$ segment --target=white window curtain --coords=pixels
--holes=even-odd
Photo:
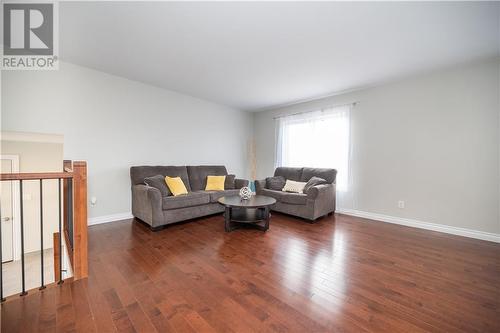
[[[337,191],[347,191],[349,185],[350,149],[350,119],[351,105],[333,107],[282,117],[276,119],[277,140],[275,166],[333,168],[337,170]]]

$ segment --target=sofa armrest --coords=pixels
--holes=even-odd
[[[255,180],[255,183],[256,193],[260,193],[262,190],[266,188],[266,181],[265,179],[263,180]]]
[[[235,179],[235,188],[238,189],[242,189],[240,188],[245,187],[249,185],[249,181],[245,179],[237,179],[239,178]]]
[[[313,219],[323,216],[330,213],[335,212],[336,208],[336,188],[335,184],[324,184],[311,187],[307,192],[308,205],[313,205]]]
[[[332,184],[321,184],[323,185],[318,185],[310,187],[307,192],[306,194],[307,194],[308,199],[313,199],[313,200],[323,196],[328,195],[335,192],[335,186]]]
[[[156,188],[147,186],[142,184],[132,185],[132,215],[138,218],[154,227],[162,223],[163,218],[162,205],[162,198],[160,190]]]

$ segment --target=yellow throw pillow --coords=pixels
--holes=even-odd
[[[188,192],[181,178],[179,177],[171,177],[165,176],[165,181],[169,189],[175,197],[176,196],[183,194],[187,194]]]
[[[212,190],[217,191],[223,191],[224,189],[224,185],[226,176],[207,176],[207,184],[205,190],[208,191]]]

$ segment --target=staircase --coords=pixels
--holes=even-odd
[[[26,255],[25,248],[26,228],[39,224],[40,250],[40,283],[37,290],[42,290],[51,285],[56,286],[65,282],[64,276],[65,270],[63,266],[63,247],[66,251],[72,273],[71,279],[76,280],[88,277],[87,236],[87,165],[85,161],[76,161],[64,160],[62,168],[64,172],[34,173],[0,173],[0,182],[8,182],[17,183],[19,190],[19,197],[12,200],[17,200],[17,208],[19,206],[18,219],[13,221],[19,229],[20,233],[18,242],[20,249],[20,273],[7,278],[19,278],[21,283],[21,289],[19,293],[5,297],[4,292],[4,274],[2,255],[2,223],[0,223],[0,298],[2,303],[17,296],[25,296],[36,289],[27,290],[26,283]],[[57,192],[58,208],[58,230],[53,233],[54,283],[46,283],[45,279],[44,246],[48,240],[44,239],[44,206],[43,201],[44,193],[43,184],[50,180],[57,180],[58,188]],[[26,221],[24,203],[23,188],[28,183],[39,182],[40,213],[38,221]],[[0,206],[0,221],[2,216],[2,210]]]

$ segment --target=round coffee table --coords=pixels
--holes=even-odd
[[[269,222],[271,215],[269,211],[271,205],[276,204],[276,199],[261,195],[252,196],[250,199],[244,200],[237,196],[226,196],[219,199],[218,202],[225,206],[225,231],[228,232],[232,231],[240,227],[250,226],[265,231],[269,229]]]

